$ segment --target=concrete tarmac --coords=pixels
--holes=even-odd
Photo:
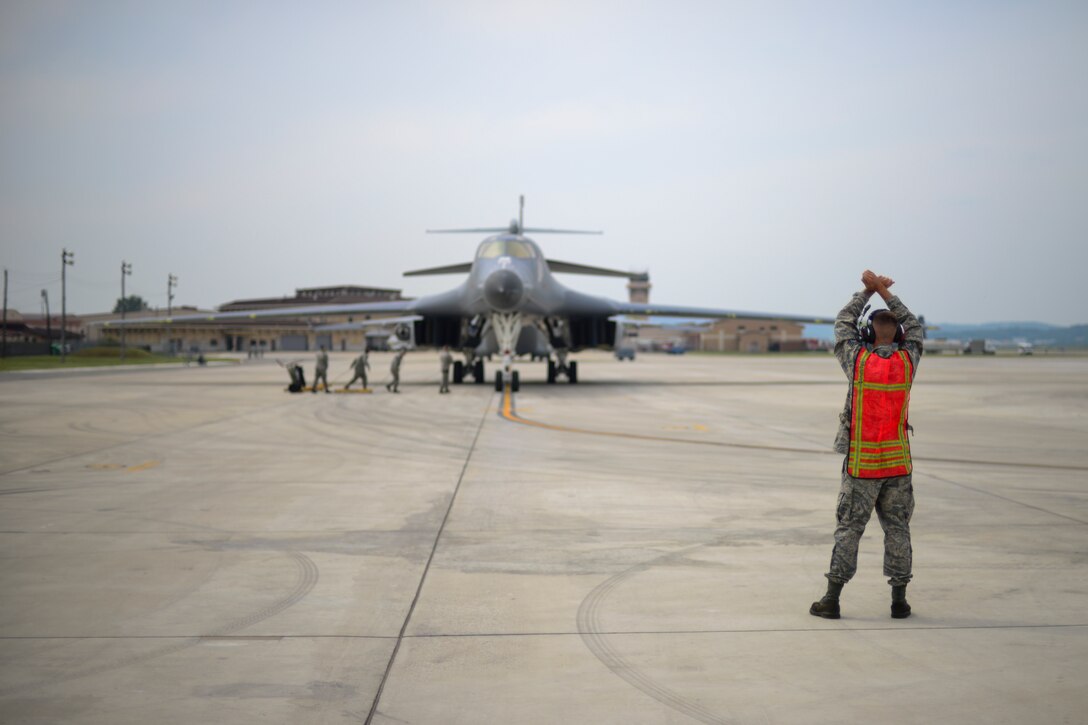
[[[461,385],[440,396],[437,354],[417,351],[404,360],[400,395],[385,392],[389,355],[372,354],[371,395],[286,394],[287,375],[270,358],[234,366],[0,374],[0,723],[646,723],[1083,723],[1088,712],[1088,357],[925,357],[911,398],[915,473],[913,617],[890,620],[879,525],[873,518],[862,542],[858,574],[843,592],[841,621],[813,618],[807,608],[824,590],[842,458],[830,451],[847,382],[832,356],[641,356],[632,364],[598,353],[580,355],[579,385],[544,385],[542,364],[521,364],[522,387],[508,412],[492,385]],[[346,382],[351,353],[333,353],[329,378]]]

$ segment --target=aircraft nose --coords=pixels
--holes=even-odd
[[[516,273],[508,269],[501,269],[495,271],[488,276],[484,286],[484,295],[488,305],[497,310],[505,312],[512,311],[518,306],[524,296],[524,284]]]

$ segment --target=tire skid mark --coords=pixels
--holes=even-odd
[[[39,682],[0,689],[0,696],[17,692],[22,693],[141,664],[191,648],[208,638],[219,638],[228,636],[281,613],[304,599],[316,585],[319,579],[319,569],[310,558],[299,552],[288,552],[288,556],[297,568],[297,578],[290,591],[271,605],[229,622],[205,634],[192,636],[147,652],[125,656],[46,679]],[[94,636],[79,639],[94,640]],[[146,636],[132,639],[150,639]]]
[[[724,725],[730,721],[721,717],[694,700],[684,696],[660,684],[621,655],[610,643],[601,622],[600,615],[605,602],[615,589],[625,582],[650,569],[675,558],[685,556],[693,550],[703,548],[707,544],[699,544],[626,569],[607,579],[592,590],[582,601],[577,612],[576,625],[579,635],[593,655],[613,673],[643,693],[663,704],[695,720],[712,725]]]

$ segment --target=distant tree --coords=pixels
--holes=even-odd
[[[130,295],[124,298],[119,298],[112,312],[119,315],[122,311],[127,313],[141,311],[150,309],[150,307],[144,299],[138,295]]]

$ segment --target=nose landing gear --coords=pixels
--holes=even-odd
[[[511,392],[519,392],[520,386],[519,371],[515,370],[510,373],[510,386]],[[502,370],[495,372],[495,392],[503,392],[503,384],[504,378]]]

